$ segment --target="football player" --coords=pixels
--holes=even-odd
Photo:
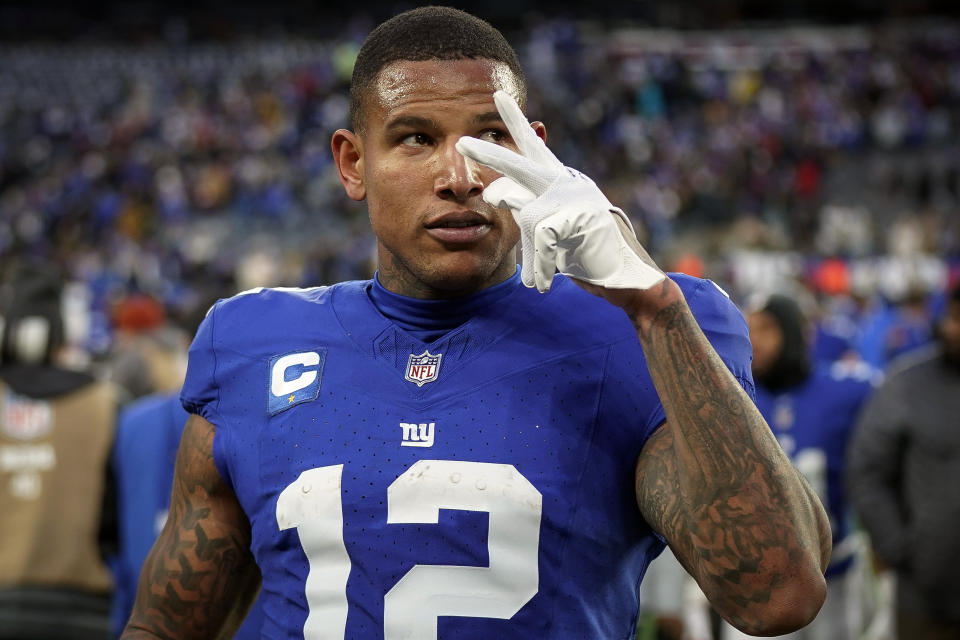
[[[472,16],[450,8],[425,7],[389,19],[369,35],[357,58],[351,85],[352,129],[335,132],[331,149],[348,197],[366,202],[379,250],[375,279],[304,290],[255,290],[215,304],[194,339],[182,401],[191,414],[180,447],[170,517],[145,566],[125,638],[210,638],[234,626],[262,580],[265,637],[318,639],[633,638],[638,586],[648,562],[668,543],[725,617],[747,631],[773,633],[799,628],[813,618],[822,603],[830,539],[828,521],[815,494],[794,470],[751,400],[750,346],[743,317],[713,282],[662,274],[638,244],[627,217],[585,176],[562,165],[545,146],[545,125],[524,118],[525,80],[515,53],[496,29]],[[518,273],[513,252],[519,240],[524,257]]]

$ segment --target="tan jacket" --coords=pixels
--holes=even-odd
[[[107,592],[111,585],[110,576],[100,557],[98,539],[106,466],[114,434],[116,395],[112,386],[97,381],[64,395],[48,399],[35,399],[16,394],[0,381],[0,545],[0,588],[27,586],[80,589],[93,592]]]

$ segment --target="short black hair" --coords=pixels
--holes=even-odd
[[[517,54],[500,31],[484,20],[460,10],[441,6],[425,6],[396,15],[376,27],[366,38],[358,54],[352,74],[350,93],[350,119],[354,131],[361,131],[364,106],[364,97],[382,69],[394,61],[486,59],[506,64],[516,77],[520,94],[517,98],[522,106],[526,98],[526,81]]]

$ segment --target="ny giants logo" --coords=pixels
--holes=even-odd
[[[432,447],[434,441],[435,423],[405,423],[401,422],[400,426],[402,430],[402,439],[401,446],[422,447]]]
[[[405,379],[416,384],[421,388],[424,384],[437,380],[442,354],[433,355],[427,350],[419,355],[410,354],[405,373]]]

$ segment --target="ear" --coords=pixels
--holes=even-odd
[[[333,135],[331,141],[331,148],[334,161],[338,169],[339,178],[349,198],[358,201],[364,200],[366,196],[366,190],[364,182],[364,176],[362,144],[359,137],[354,132],[344,129],[339,129]]]
[[[547,134],[545,125],[540,121],[536,121],[529,124],[534,130],[537,136],[545,142],[547,141]]]

